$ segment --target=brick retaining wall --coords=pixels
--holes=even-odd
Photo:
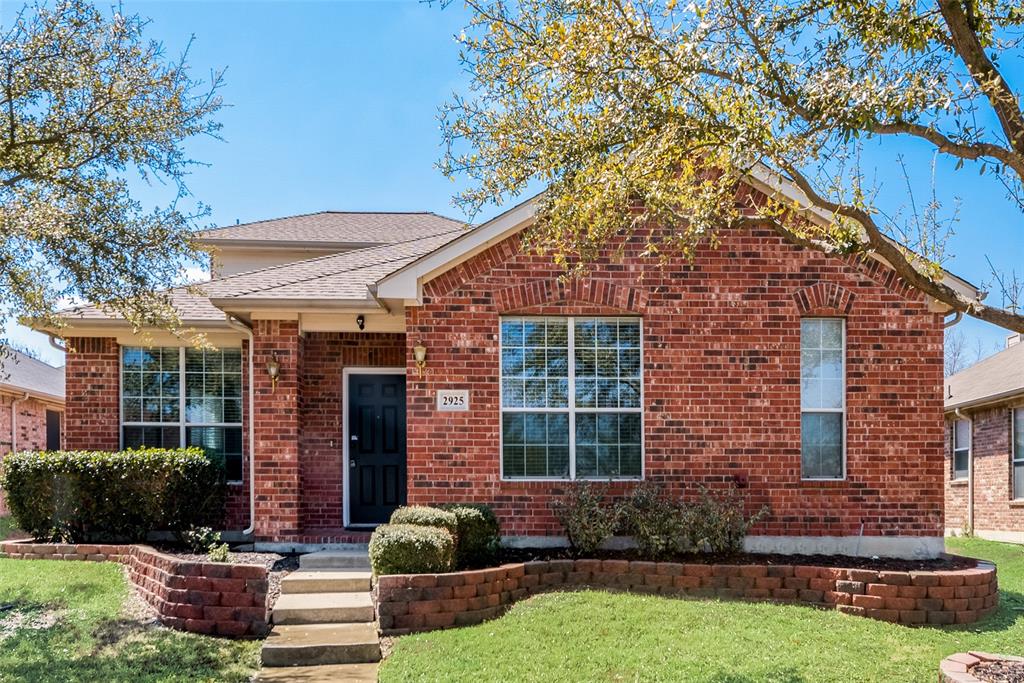
[[[165,554],[143,545],[54,544],[15,541],[0,543],[0,556],[15,559],[31,559],[113,561],[125,564],[132,582],[146,601],[156,609],[162,624],[178,630],[233,637],[264,635],[268,631],[267,611],[268,570],[260,565],[233,564],[187,561]]]
[[[473,624],[498,616],[514,602],[535,593],[566,587],[591,587],[678,596],[760,600],[807,604],[875,619],[906,624],[933,624],[972,623],[990,614],[998,606],[998,589],[995,566],[981,561],[976,568],[945,571],[884,571],[791,565],[717,565],[617,560],[555,560],[502,565],[498,568],[442,574],[380,576],[373,592],[382,634],[393,635]]]

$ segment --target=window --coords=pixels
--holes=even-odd
[[[845,363],[844,321],[840,319],[804,318],[801,322],[801,475],[803,479],[842,479],[845,475],[844,459]]]
[[[504,478],[597,479],[642,477],[642,419],[641,326],[638,318],[526,318],[502,318],[501,343],[502,469]]]
[[[241,350],[228,348],[215,351],[170,347],[160,348],[122,347],[122,443],[125,448],[197,446],[204,448],[209,455],[223,463],[228,481],[239,482],[242,478],[242,426]]]
[[[964,479],[968,478],[971,442],[971,422],[966,419],[956,419],[953,424],[953,480]]]
[[[1012,427],[1013,449],[1012,453],[1013,481],[1013,495],[1015,499],[1024,499],[1024,407],[1012,410]]]

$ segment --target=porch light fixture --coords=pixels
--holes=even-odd
[[[413,349],[414,358],[417,368],[417,375],[422,376],[426,364],[426,360],[427,350],[425,346],[424,347],[420,341]]]
[[[365,326],[365,316],[361,314],[356,317],[356,322],[357,326],[360,331],[364,330]]]
[[[280,365],[277,359],[276,352],[272,352],[271,359],[267,361],[266,367],[268,375],[271,379],[272,391],[276,391],[276,387],[280,372]]]

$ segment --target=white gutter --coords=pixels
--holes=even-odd
[[[970,427],[970,440],[968,464],[968,479],[967,524],[968,532],[973,536],[974,530],[974,479],[973,456],[974,452],[973,435],[973,421],[961,412],[960,408],[956,408],[954,413],[958,419],[968,420]]]
[[[25,392],[21,398],[17,398],[12,401],[11,408],[11,454],[16,453],[18,449],[17,443],[18,439],[17,432],[17,406],[30,398],[29,392]]]
[[[240,320],[229,316],[226,320],[230,326],[246,334],[248,338],[248,404],[249,418],[248,423],[249,439],[249,467],[250,519],[249,526],[241,532],[244,536],[253,534],[255,526],[255,492],[254,423],[255,419],[254,402],[254,339],[252,328]]]

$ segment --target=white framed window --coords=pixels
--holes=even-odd
[[[173,347],[121,347],[121,443],[123,448],[200,446],[211,456],[222,461],[228,483],[239,483],[242,479],[242,411],[241,350],[237,348],[210,350]]]
[[[637,479],[643,476],[642,330],[640,318],[578,317],[505,317],[501,319],[501,471],[504,479]]]
[[[845,473],[845,320],[837,318],[802,318],[801,324],[801,479],[844,479]]]
[[[1024,499],[1024,407],[1019,407],[1011,410],[1012,466],[1012,482],[1014,499]]]
[[[953,422],[952,429],[953,470],[952,474],[953,480],[960,480],[967,479],[969,474],[971,445],[971,422],[967,419],[957,419]]]

